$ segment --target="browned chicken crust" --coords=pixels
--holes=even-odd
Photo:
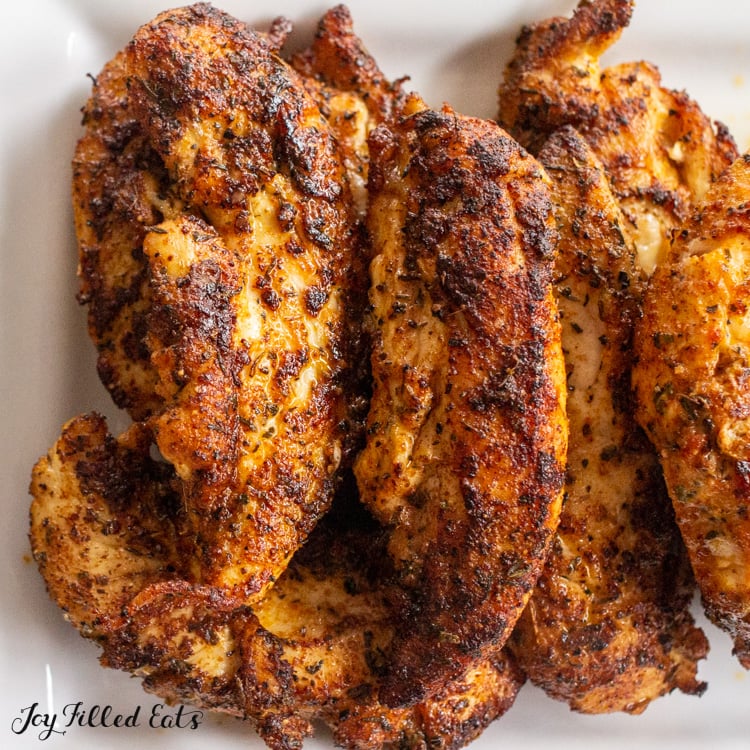
[[[617,205],[600,162],[577,132],[567,125],[550,138],[538,157],[552,180],[552,194],[560,237],[555,271],[567,375],[569,435],[566,493],[555,542],[533,595],[513,634],[512,649],[529,678],[548,693],[582,712],[643,711],[651,700],[678,688],[688,693],[700,693],[705,686],[696,680],[697,660],[706,656],[708,644],[689,613],[694,583],[655,452],[636,424],[630,378],[633,365],[632,336],[640,311],[643,283],[624,229],[626,223]]]
[[[150,459],[151,435],[137,426],[118,439],[110,436],[103,416],[91,414],[72,419],[65,427],[52,450],[34,466],[31,487],[32,495],[30,537],[32,551],[52,597],[62,608],[67,618],[84,636],[100,640],[114,617],[118,618],[122,606],[148,585],[173,578],[177,561],[174,517],[179,507],[179,496],[169,488],[173,473],[167,465]]]
[[[549,135],[565,124],[577,127],[603,165],[634,241],[639,263],[648,273],[665,257],[672,228],[685,220],[714,179],[737,157],[736,145],[723,124],[714,125],[685,93],[663,88],[657,67],[646,61],[616,64],[602,69],[599,58],[618,38],[631,19],[633,0],[582,0],[571,18],[553,18],[522,28],[515,53],[507,67],[499,92],[499,123],[535,154]]]
[[[79,250],[80,302],[88,306],[89,332],[98,350],[98,373],[117,405],[127,409],[138,420],[161,407],[161,400],[156,390],[158,376],[151,364],[151,351],[145,338],[150,300],[146,266],[140,249],[148,227],[156,225],[167,216],[177,216],[183,207],[162,162],[142,133],[129,104],[126,55],[121,51],[97,76],[90,98],[83,110],[84,134],[78,142],[73,162],[73,202],[75,227]]]
[[[305,83],[336,136],[348,173],[350,185],[359,215],[363,218],[367,207],[367,186],[369,158],[368,138],[374,128],[393,119],[405,96],[399,81],[391,82],[384,75],[355,32],[351,16],[346,6],[336,5],[321,18],[310,47],[292,56],[290,63],[302,74]]]
[[[658,449],[679,525],[686,543],[709,618],[732,635],[736,654],[744,666],[750,669],[750,523],[747,506],[750,501],[748,423],[750,412],[750,354],[747,312],[750,305],[750,158],[744,155],[716,181],[688,221],[676,232],[668,260],[651,277],[636,341],[639,362],[633,377],[638,397],[638,418]]]
[[[473,664],[467,674],[411,708],[390,709],[377,701],[377,686],[384,668],[385,652],[395,629],[380,566],[384,561],[385,532],[358,506],[346,485],[332,509],[261,603],[238,609],[211,588],[190,584],[176,576],[175,497],[165,465],[150,458],[148,435],[138,428],[116,439],[109,435],[104,418],[91,414],[71,421],[48,456],[38,463],[33,476],[32,546],[51,592],[75,626],[102,646],[102,664],[140,674],[146,689],[165,698],[248,718],[273,750],[297,749],[319,719],[331,726],[337,744],[355,750],[375,750],[387,746],[418,749],[462,747],[511,706],[524,678],[511,656],[498,650]]]
[[[378,123],[391,120],[398,110],[405,96],[400,81],[393,82],[387,79],[356,33],[349,10],[343,5],[337,5],[326,12],[319,22],[311,45],[306,49],[292,56],[290,62],[305,78],[305,82],[317,93],[321,84],[324,88],[321,110],[336,127],[337,118],[331,118],[326,110],[325,98],[344,92],[354,93],[362,100],[371,118]]]
[[[539,165],[494,123],[465,117],[452,111],[432,112],[414,97],[393,127],[377,129],[371,140],[369,228],[373,245],[371,275],[373,394],[367,424],[367,441],[354,466],[363,502],[392,533],[388,546],[404,596],[395,601],[399,622],[380,696],[388,705],[410,704],[462,673],[473,660],[507,639],[538,575],[558,519],[565,459],[564,378],[556,308],[550,285],[554,247],[547,181]]]
[[[77,148],[74,167],[74,203],[81,255],[82,299],[90,304],[91,332],[100,351],[100,369],[117,402],[146,423],[162,456],[175,468],[186,513],[179,531],[187,578],[219,588],[241,601],[257,598],[276,579],[330,502],[339,469],[356,442],[363,401],[357,320],[361,317],[362,267],[346,170],[331,130],[296,72],[275,54],[276,37],[260,34],[208,5],[197,5],[163,14],[140,30],[124,52],[99,76],[83,119],[88,130]]]

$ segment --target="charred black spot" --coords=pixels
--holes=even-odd
[[[307,288],[305,292],[305,307],[309,314],[313,316],[317,316],[328,300],[328,294],[326,290],[316,285],[314,285]]]
[[[279,309],[281,302],[281,298],[275,290],[271,289],[264,289],[261,293],[260,297],[265,307],[271,311],[274,312]]]

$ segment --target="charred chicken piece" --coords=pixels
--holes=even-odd
[[[69,420],[50,452],[35,464],[31,485],[30,540],[33,554],[52,597],[65,613],[70,622],[85,636],[97,640],[119,615],[121,607],[149,584],[174,578],[178,560],[174,518],[180,497],[169,487],[174,474],[167,466],[150,458],[151,439],[149,432],[136,426],[118,439],[109,435],[105,418],[93,413]]]
[[[346,170],[334,136],[299,75],[276,54],[282,33],[260,34],[218,10],[201,4],[164,13],[143,27],[97,81],[85,114],[86,132],[76,152],[74,175],[75,212],[81,253],[82,296],[89,304],[92,335],[100,350],[100,369],[115,398],[150,429],[160,454],[175,470],[186,512],[179,530],[185,570],[196,583],[214,586],[241,603],[258,598],[279,575],[331,502],[339,470],[356,444],[363,401],[358,321],[361,312],[360,251]]]
[[[553,18],[524,28],[518,37],[516,52],[507,67],[499,92],[499,123],[535,154],[553,132],[564,125],[572,125],[582,134],[604,166],[635,243],[638,262],[648,273],[665,257],[672,228],[685,220],[713,181],[736,157],[736,148],[725,127],[713,124],[685,93],[664,88],[657,67],[646,61],[618,64],[602,69],[599,58],[618,38],[631,19],[633,0],[582,0],[571,18]]]
[[[337,5],[324,14],[319,23],[312,43],[308,48],[292,56],[290,60],[291,65],[302,74],[304,81],[336,136],[346,164],[353,196],[360,216],[364,217],[367,205],[367,184],[369,157],[368,138],[375,126],[391,121],[405,97],[399,81],[393,82],[388,80],[355,32],[351,16],[345,5]]]
[[[643,286],[624,219],[611,192],[603,167],[576,131],[567,125],[550,138],[538,157],[552,180],[553,201],[560,237],[555,271],[568,385],[567,410],[569,433],[566,495],[555,542],[535,590],[513,634],[512,648],[528,677],[550,695],[587,714],[620,711],[640,713],[650,701],[677,688],[689,693],[700,693],[705,685],[696,680],[697,661],[707,653],[707,640],[694,625],[689,609],[695,584],[654,449],[636,423],[630,377],[633,366],[633,331],[640,314]]]
[[[366,444],[354,466],[363,502],[390,531],[389,549],[401,595],[392,604],[400,617],[380,698],[389,706],[410,705],[463,673],[473,661],[505,641],[526,602],[549,549],[560,508],[567,431],[564,410],[565,381],[556,308],[551,285],[554,246],[548,182],[540,166],[494,123],[464,117],[450,110],[430,111],[415,97],[408,101],[403,117],[391,127],[376,130],[371,140],[369,229],[374,243],[371,275],[373,395],[368,419]]]
[[[746,155],[738,160],[716,181],[688,221],[675,234],[668,260],[652,276],[646,294],[643,319],[637,329],[636,346],[638,362],[633,375],[638,399],[638,419],[657,448],[677,517],[709,618],[732,635],[736,654],[743,666],[750,669],[750,522],[747,511],[750,498],[748,436],[750,429],[750,390],[748,379],[750,356],[750,333],[748,329],[750,254],[750,161]]]

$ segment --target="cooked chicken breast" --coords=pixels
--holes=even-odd
[[[409,749],[462,747],[511,706],[524,678],[510,655],[497,651],[472,665],[467,674],[412,708],[390,709],[377,702],[377,686],[383,672],[385,654],[395,629],[388,603],[389,593],[379,566],[386,562],[383,530],[361,509],[347,489],[261,604],[237,608],[211,588],[189,583],[179,577],[174,518],[180,498],[171,491],[169,469],[149,456],[149,435],[137,428],[117,440],[109,436],[103,418],[90,414],[70,421],[51,453],[36,466],[34,477],[31,534],[33,551],[53,594],[80,632],[101,644],[103,664],[139,674],[148,690],[164,698],[247,718],[273,750],[293,750],[313,731],[313,722],[322,720],[331,727],[337,744],[355,750],[378,750],[386,745]]]
[[[747,510],[750,499],[749,465],[750,403],[750,337],[747,326],[750,268],[750,161],[742,156],[715,182],[690,219],[677,231],[667,260],[651,277],[644,305],[644,318],[637,330],[636,345],[638,364],[634,372],[639,420],[657,447],[679,524],[686,543],[708,616],[733,636],[735,651],[741,663],[750,669],[750,523]]]
[[[336,5],[323,15],[319,23],[312,43],[308,48],[292,56],[290,63],[302,74],[303,79],[335,134],[347,168],[350,185],[359,214],[363,219],[367,206],[367,182],[369,157],[368,138],[374,127],[391,120],[405,96],[400,81],[392,82],[388,80],[355,32],[351,16],[345,5]]]
[[[713,181],[736,156],[736,146],[724,126],[714,125],[685,93],[663,88],[658,69],[648,62],[621,63],[602,69],[599,58],[618,38],[631,19],[633,0],[582,0],[571,18],[553,18],[524,28],[518,38],[516,52],[508,65],[499,93],[499,123],[535,154],[549,135],[563,125],[575,125],[604,166],[635,243],[639,264],[649,273],[666,255],[671,229],[685,219]]]
[[[117,440],[110,435],[104,418],[95,413],[74,418],[65,425],[53,449],[34,466],[31,485],[30,536],[32,552],[51,595],[72,623],[84,636],[99,640],[126,603],[151,583],[172,578],[179,563],[174,519],[180,504],[180,497],[170,486],[173,473],[164,463],[150,459],[151,436],[148,431],[136,426]]]
[[[414,96],[397,124],[376,130],[371,140],[369,229],[373,244],[371,275],[373,395],[368,418],[366,443],[354,466],[363,502],[390,531],[389,550],[403,595],[392,603],[400,618],[381,692],[383,703],[394,706],[413,703],[462,673],[487,648],[502,645],[517,620],[546,557],[560,509],[567,429],[564,414],[565,383],[557,314],[551,285],[554,245],[548,182],[538,164],[494,123],[464,117],[450,110],[430,111]]]
[[[632,341],[634,325],[639,317],[643,284],[625,225],[601,164],[575,130],[567,125],[550,138],[538,157],[552,180],[552,196],[560,237],[555,271],[568,385],[567,408],[569,435],[566,493],[557,534],[539,582],[513,634],[512,649],[530,680],[581,712],[643,711],[651,700],[678,688],[688,693],[700,693],[705,685],[696,680],[697,661],[707,653],[707,639],[694,625],[689,609],[695,587],[655,452],[635,422],[630,376],[633,365]]]
[[[322,717],[333,729],[335,743],[360,750],[377,750],[382,747],[427,748],[458,748],[475,738],[490,721],[508,710],[524,680],[511,656],[497,649],[487,658],[475,661],[466,674],[410,708],[388,708],[378,700],[378,687],[386,668],[385,661],[396,627],[388,602],[392,597],[381,567],[385,561],[385,534],[357,504],[347,508],[348,497],[342,500],[343,509],[334,507],[285,575],[255,611],[261,626],[277,640],[282,658],[292,668],[286,675],[277,669],[252,675],[252,688],[245,695],[261,695],[268,684],[277,702],[267,718],[267,725],[274,726],[287,705],[301,702],[307,715]],[[260,650],[268,649],[259,632],[253,636]]]
[[[91,330],[100,351],[100,369],[117,402],[146,424],[162,457],[175,468],[186,513],[179,536],[192,580],[216,587],[240,601],[256,599],[278,576],[330,503],[340,465],[357,441],[356,423],[364,405],[359,340],[362,288],[357,228],[345,166],[334,135],[298,74],[275,54],[280,35],[261,35],[210,6],[198,5],[164,13],[140,31],[97,81],[85,115],[87,130],[76,152],[74,175],[75,212],[81,252],[82,298],[90,304]]]

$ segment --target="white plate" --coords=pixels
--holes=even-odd
[[[157,701],[143,693],[136,679],[98,667],[96,647],[79,637],[48,598],[27,547],[28,485],[31,464],[52,445],[64,420],[93,408],[112,413],[108,398],[95,377],[93,350],[85,335],[84,315],[74,300],[76,258],[69,201],[70,159],[79,130],[79,109],[88,94],[91,75],[128,40],[138,26],[166,7],[164,0],[132,0],[110,3],[93,0],[20,0],[4,6],[1,60],[0,191],[2,198],[0,289],[0,392],[3,402],[2,435],[2,599],[0,603],[0,732],[3,747],[110,748],[238,748],[259,750],[264,746],[247,725],[224,718],[207,717],[196,730],[149,727],[147,718]],[[533,0],[422,2],[351,0],[357,30],[390,78],[410,74],[413,86],[435,107],[446,101],[467,114],[491,117],[495,111],[495,89],[521,23],[571,11],[573,1]],[[713,649],[700,674],[711,686],[702,699],[675,694],[654,702],[642,716],[581,717],[527,685],[510,712],[472,745],[477,750],[495,748],[602,748],[747,748],[750,743],[750,678],[731,657],[729,638],[706,625]],[[661,67],[666,85],[687,90],[709,115],[727,123],[743,149],[750,145],[750,43],[750,5],[727,0],[683,1],[678,4],[641,0],[632,23],[608,60],[650,59]],[[139,728],[101,729],[75,726],[42,741],[39,728],[16,734],[24,709],[36,704],[39,712],[50,712],[79,701],[86,708],[109,705],[125,716],[140,707]],[[262,25],[281,12],[296,22],[296,40],[303,39],[329,3],[298,0],[228,0],[217,4],[243,19]],[[332,747],[326,736],[307,742],[312,750]]]

